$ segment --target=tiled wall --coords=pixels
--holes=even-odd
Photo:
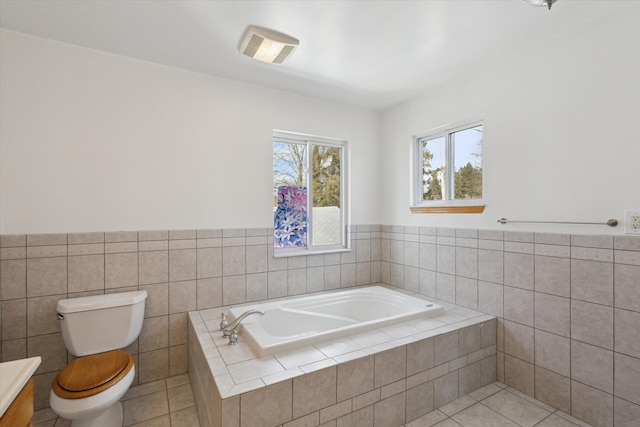
[[[352,235],[352,253],[273,259],[271,229],[187,230],[27,235],[0,235],[0,360],[5,361],[36,355],[42,356],[43,361],[34,378],[36,409],[48,407],[49,388],[54,375],[71,360],[65,348],[56,316],[56,301],[65,298],[144,289],[149,293],[141,336],[126,350],[134,355],[137,368],[135,383],[145,383],[187,371],[187,311],[369,283],[380,282],[380,226],[356,226]]]
[[[37,354],[44,357],[36,376],[36,409],[48,406],[49,381],[68,359],[54,313],[57,300],[75,296],[142,289],[149,291],[145,324],[139,340],[128,349],[136,356],[139,383],[146,382],[187,371],[186,312],[191,310],[370,283],[382,282],[479,310],[498,317],[498,379],[526,393],[598,426],[612,425],[613,419],[640,414],[640,238],[625,236],[597,236],[439,228],[365,225],[352,228],[352,253],[273,259],[268,229],[195,230],[23,235],[0,235],[0,360],[5,361]]]
[[[382,227],[381,244],[381,280],[386,283],[498,316],[498,379],[519,390],[596,426],[611,426],[640,418],[640,238],[628,236],[597,236],[479,230],[405,227]]]

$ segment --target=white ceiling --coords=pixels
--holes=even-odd
[[[260,1],[184,0],[180,1],[138,0],[121,1],[109,0],[0,0],[0,26],[12,30],[189,70],[378,110],[392,106],[437,85],[557,35],[579,24],[600,18],[610,10],[640,5],[638,1],[594,1],[560,0],[550,10],[531,6],[521,0],[327,1]],[[237,48],[242,34],[249,25],[261,26],[287,34],[300,40],[300,46],[283,65],[272,65],[253,60],[238,53]]]

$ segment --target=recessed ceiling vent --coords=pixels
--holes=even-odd
[[[249,26],[242,38],[239,49],[240,53],[264,62],[279,64],[283,62],[295,49],[299,44],[298,40],[284,34],[269,30],[253,26]]]

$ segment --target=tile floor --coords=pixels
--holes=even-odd
[[[497,381],[458,399],[405,425],[405,427],[535,427],[591,427],[590,425],[574,418],[567,414],[521,393]]]
[[[199,427],[198,419],[189,379],[187,373],[162,380],[131,387],[122,400],[124,415],[124,426],[147,427]],[[35,411],[33,422],[34,427],[70,427],[70,421],[61,418],[57,418],[55,413],[49,409]]]
[[[500,383],[496,382],[473,392],[419,418],[405,425],[404,427],[575,427],[591,427],[591,426],[566,414]],[[147,427],[199,427],[194,400],[188,376],[184,374],[163,380],[132,387],[122,400],[124,411],[124,426]],[[57,417],[50,409],[36,411],[34,418],[34,427],[68,427],[71,422]]]

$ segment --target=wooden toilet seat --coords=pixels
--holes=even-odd
[[[80,357],[70,363],[55,376],[52,385],[52,390],[57,396],[67,399],[78,399],[88,397],[99,393],[118,383],[133,368],[134,360],[131,355],[121,350],[114,350],[108,352]]]

